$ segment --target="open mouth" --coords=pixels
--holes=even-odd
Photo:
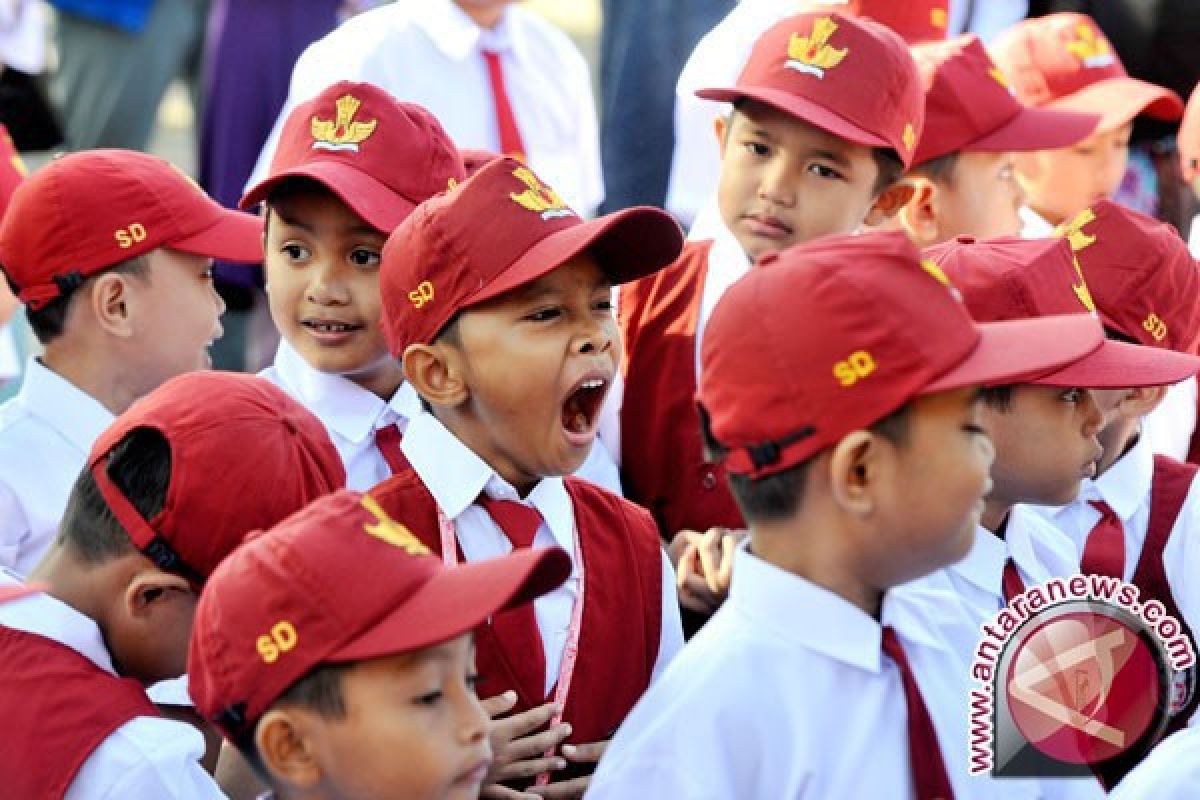
[[[335,321],[323,320],[304,320],[302,324],[314,332],[322,334],[340,334],[352,332],[362,329],[363,325]]]
[[[594,430],[609,383],[607,379],[596,377],[591,377],[583,379],[567,397],[563,404],[561,419],[563,428],[569,433],[579,435],[588,435]]]

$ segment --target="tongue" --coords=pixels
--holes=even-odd
[[[562,423],[565,429],[574,433],[582,433],[586,432],[588,423],[588,418],[580,406],[577,393],[570,396],[564,405],[562,417]]]

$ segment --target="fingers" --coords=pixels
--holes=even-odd
[[[563,745],[562,754],[569,760],[576,763],[594,763],[599,761],[608,746],[609,741],[593,742],[574,745]]]
[[[667,547],[667,552],[673,567],[678,570],[679,566],[680,560],[687,546],[691,541],[691,537],[699,535],[698,532],[684,529],[676,533]]]
[[[547,703],[521,713],[493,721],[491,739],[494,745],[498,743],[502,744],[521,737],[546,725],[559,710],[559,706],[553,703]]]
[[[590,775],[565,781],[547,784],[543,786],[531,787],[528,791],[538,797],[555,799],[572,800],[583,797],[590,782]]]
[[[677,595],[681,606],[695,612],[706,614],[710,614],[718,608],[721,602],[720,598],[713,595],[709,589],[706,582],[701,576],[693,574],[686,576],[684,583],[677,590]]]
[[[736,533],[727,533],[722,536],[721,543],[721,561],[717,573],[717,583],[721,588],[722,595],[727,595],[731,584],[733,567],[736,552],[740,539]]]
[[[505,765],[494,774],[489,773],[488,780],[501,781],[508,781],[525,778],[530,778],[545,772],[554,772],[565,768],[567,763],[564,758],[557,756],[516,761]]]
[[[493,719],[510,711],[516,704],[518,698],[516,692],[509,690],[498,695],[480,700],[481,704],[487,714]]]
[[[499,784],[490,784],[482,787],[480,794],[480,798],[484,800],[538,800],[540,796],[509,788]]]
[[[568,738],[571,732],[570,724],[563,723],[555,727],[537,734],[513,740],[509,742],[503,753],[497,756],[508,762],[539,757],[548,750],[555,749]]]
[[[701,566],[701,573],[704,577],[710,591],[714,594],[721,594],[721,589],[717,581],[720,566],[718,562],[720,555],[720,544],[724,529],[720,528],[710,528],[703,535],[697,550]]]

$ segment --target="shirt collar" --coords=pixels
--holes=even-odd
[[[114,420],[114,415],[97,400],[43,364],[36,357],[28,360],[24,379],[18,394],[21,404],[60,433],[86,456],[99,436]]]
[[[47,593],[39,593],[0,605],[0,625],[49,638],[80,653],[106,672],[115,675],[115,669],[99,628],[95,621]],[[0,586],[21,583],[19,577],[9,570],[0,568]]]
[[[745,251],[734,235],[722,222],[715,227],[713,234],[713,244],[710,253],[710,263],[720,264],[726,272],[739,277],[749,270],[751,263]]]
[[[444,514],[452,520],[457,520],[485,490],[490,497],[520,502],[538,509],[557,544],[572,552],[574,545],[574,519],[569,496],[562,478],[555,476],[543,478],[522,501],[516,490],[429,412],[422,411],[410,420],[401,443],[403,453]]]
[[[378,428],[398,422],[402,425],[419,410],[420,404],[415,392],[405,381],[387,403],[376,395],[340,375],[325,373],[313,368],[285,341],[281,341],[275,360],[275,367],[282,380],[306,407],[311,411],[332,431],[344,439],[356,444],[364,442]]]
[[[974,543],[966,556],[960,561],[952,565],[950,569],[964,579],[984,591],[998,597],[1002,596],[1002,576],[1004,564],[1008,556],[1008,549],[1005,540],[1001,539],[981,525],[977,525]]]
[[[1153,452],[1147,440],[1142,436],[1131,450],[1111,465],[1108,470],[1085,487],[1085,494],[1093,498],[1097,497],[1105,502],[1126,525],[1149,495],[1153,478]]]
[[[515,26],[509,24],[513,10],[511,6],[506,7],[502,16],[496,27],[490,30],[481,29],[463,10],[450,0],[424,0],[420,14],[413,14],[413,23],[422,29],[431,41],[447,58],[457,61],[463,61],[477,51],[485,48],[501,52],[511,48],[518,57],[524,57],[524,40]]]

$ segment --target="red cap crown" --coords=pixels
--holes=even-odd
[[[801,13],[779,21],[760,36],[734,88],[701,89],[695,94],[706,99],[729,102],[745,98],[765,103],[844,139],[864,146],[892,148],[907,167],[911,162],[924,120],[924,98],[919,74],[904,41],[893,31],[871,20],[851,17],[831,11]]]
[[[1018,101],[1003,72],[993,63],[977,36],[969,34],[948,41],[913,47],[912,52],[924,81],[926,102],[924,129],[912,163],[920,164],[953,152],[999,152],[1048,149],[1067,146],[1083,139],[1094,130],[1100,119],[1099,115],[1027,108]]]
[[[1092,318],[1037,320],[1038,325],[976,326],[939,269],[920,260],[918,251],[903,234],[895,232],[854,236],[828,236],[767,256],[720,299],[703,336],[699,402],[708,416],[714,437],[728,452],[725,465],[730,472],[761,477],[805,461],[854,430],[870,426],[920,394],[995,381],[1054,368],[1098,347],[1102,338],[1101,328]]]
[[[1057,234],[1067,238],[1091,290],[1096,307],[1105,324],[1146,345],[1195,354],[1200,334],[1200,272],[1186,245],[1172,226],[1109,201],[1100,201],[1056,230]]]
[[[235,740],[251,733],[257,720],[287,688],[320,664],[356,662],[429,647],[472,630],[494,612],[526,602],[560,585],[570,573],[570,559],[561,548],[525,549],[505,557],[448,568],[403,523],[390,517],[371,497],[344,489],[319,500],[264,533],[253,535],[216,569],[198,605],[189,655],[189,690],[199,712]],[[404,506],[402,518],[432,518],[437,512],[427,491],[417,485]]]
[[[874,19],[896,32],[908,42],[914,44],[922,42],[944,39],[947,34],[949,0],[905,0],[900,3],[895,0],[852,0],[851,6],[857,14]]]
[[[97,272],[162,247],[228,261],[254,262],[262,259],[262,223],[257,217],[221,208],[194,181],[168,162],[153,156],[126,150],[94,150],[65,155],[34,173],[17,188],[0,224],[0,262],[23,302],[36,311]]]
[[[130,407],[96,440],[87,463],[107,504],[136,547],[161,568],[184,576],[199,585],[250,530],[271,526],[311,501],[345,485],[345,471],[322,423],[279,388],[256,376],[219,372],[196,372],[175,377]],[[164,436],[170,447],[171,476],[163,510],[151,520],[144,519],[107,474],[108,455],[132,430],[152,428]]]
[[[308,177],[325,185],[357,214],[378,230],[389,234],[418,204],[467,177],[456,147],[437,119],[422,106],[400,101],[373,84],[342,81],[324,90],[315,98],[296,107],[287,117],[268,177],[246,193],[240,207],[250,208],[265,200],[279,183],[290,177]]]
[[[19,154],[7,129],[4,125],[0,124],[0,216],[2,216],[15,190],[23,181],[28,173],[25,165]]]
[[[399,358],[411,343],[429,343],[456,313],[540,278],[582,252],[590,252],[615,285],[647,275],[673,262],[682,248],[682,234],[674,220],[662,210],[645,207],[632,208],[584,222],[557,193],[521,162],[505,157],[492,160],[455,189],[424,202],[390,236],[383,250],[380,277],[384,330],[391,353]]]
[[[1103,115],[1099,130],[1108,132],[1143,112],[1158,119],[1177,120],[1183,112],[1182,100],[1171,90],[1129,77],[1111,44],[1090,17],[1075,13],[1058,13],[1022,21],[1005,32],[990,46],[992,57],[1010,78],[1020,99],[1030,105],[1099,113]]]

